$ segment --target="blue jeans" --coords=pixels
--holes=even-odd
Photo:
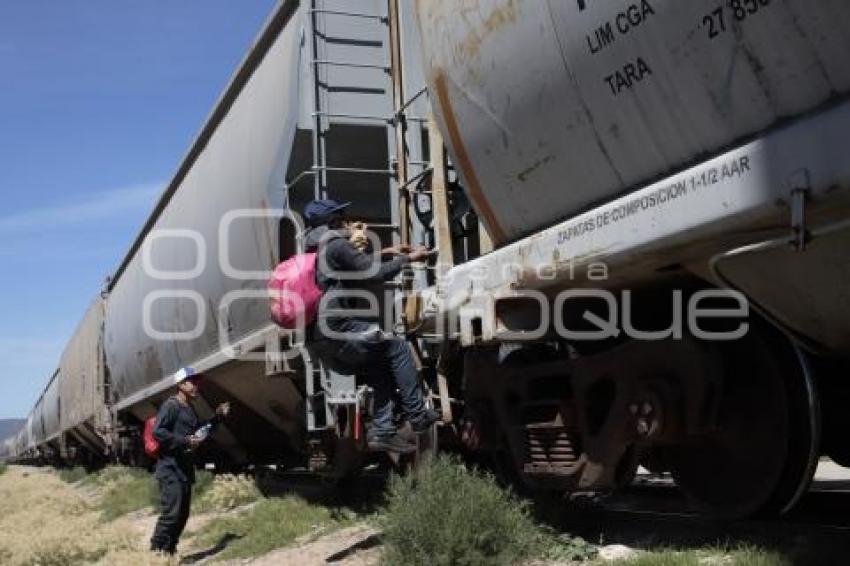
[[[374,391],[375,410],[370,435],[378,436],[393,435],[396,431],[393,421],[393,389],[398,388],[401,407],[406,418],[412,422],[416,422],[424,417],[425,406],[418,374],[408,344],[404,339],[383,333],[376,324],[364,321],[348,320],[338,331],[345,335],[344,339],[323,337],[312,345],[324,362],[337,372],[363,376]]]

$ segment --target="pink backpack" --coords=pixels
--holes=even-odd
[[[314,321],[317,315],[319,303],[323,294],[316,282],[316,271],[317,253],[306,253],[295,255],[279,264],[275,269],[267,285],[270,297],[271,319],[284,329],[293,329],[306,326]]]

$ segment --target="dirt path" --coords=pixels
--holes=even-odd
[[[191,563],[199,566],[204,565],[221,564],[225,565],[282,566],[290,565],[305,566],[332,564],[343,566],[372,566],[378,563],[380,555],[380,543],[376,529],[363,525],[356,525],[319,536],[313,535],[303,537],[291,545],[254,558],[225,561],[218,561],[215,555]],[[181,541],[178,552],[184,558],[198,551],[194,546],[192,534],[201,531],[206,524],[220,517],[237,514],[250,508],[254,504],[244,506],[225,512],[216,512],[191,515],[187,525],[186,534]],[[156,523],[157,515],[152,509],[144,509],[129,514],[121,519],[135,534],[141,546],[146,545]]]
[[[361,524],[339,530],[317,538],[307,537],[293,546],[277,550],[257,558],[221,562],[221,564],[231,566],[241,565],[262,566],[308,566],[330,564],[342,566],[372,566],[378,563],[380,555],[380,543],[375,529]]]

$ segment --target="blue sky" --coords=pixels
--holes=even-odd
[[[62,349],[85,310],[119,262],[218,97],[273,8],[275,0],[147,0],[143,2],[26,0],[0,2],[0,266],[0,418],[25,417],[58,362]]]

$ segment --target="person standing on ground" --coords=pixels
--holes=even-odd
[[[229,402],[219,405],[212,419],[200,425],[191,403],[198,395],[204,377],[192,368],[183,368],[178,373],[178,392],[164,402],[159,411],[153,433],[160,446],[155,475],[159,485],[161,512],[151,539],[151,551],[174,554],[189,516],[191,505],[191,491],[195,478],[194,450],[203,442],[212,430],[231,411]]]

